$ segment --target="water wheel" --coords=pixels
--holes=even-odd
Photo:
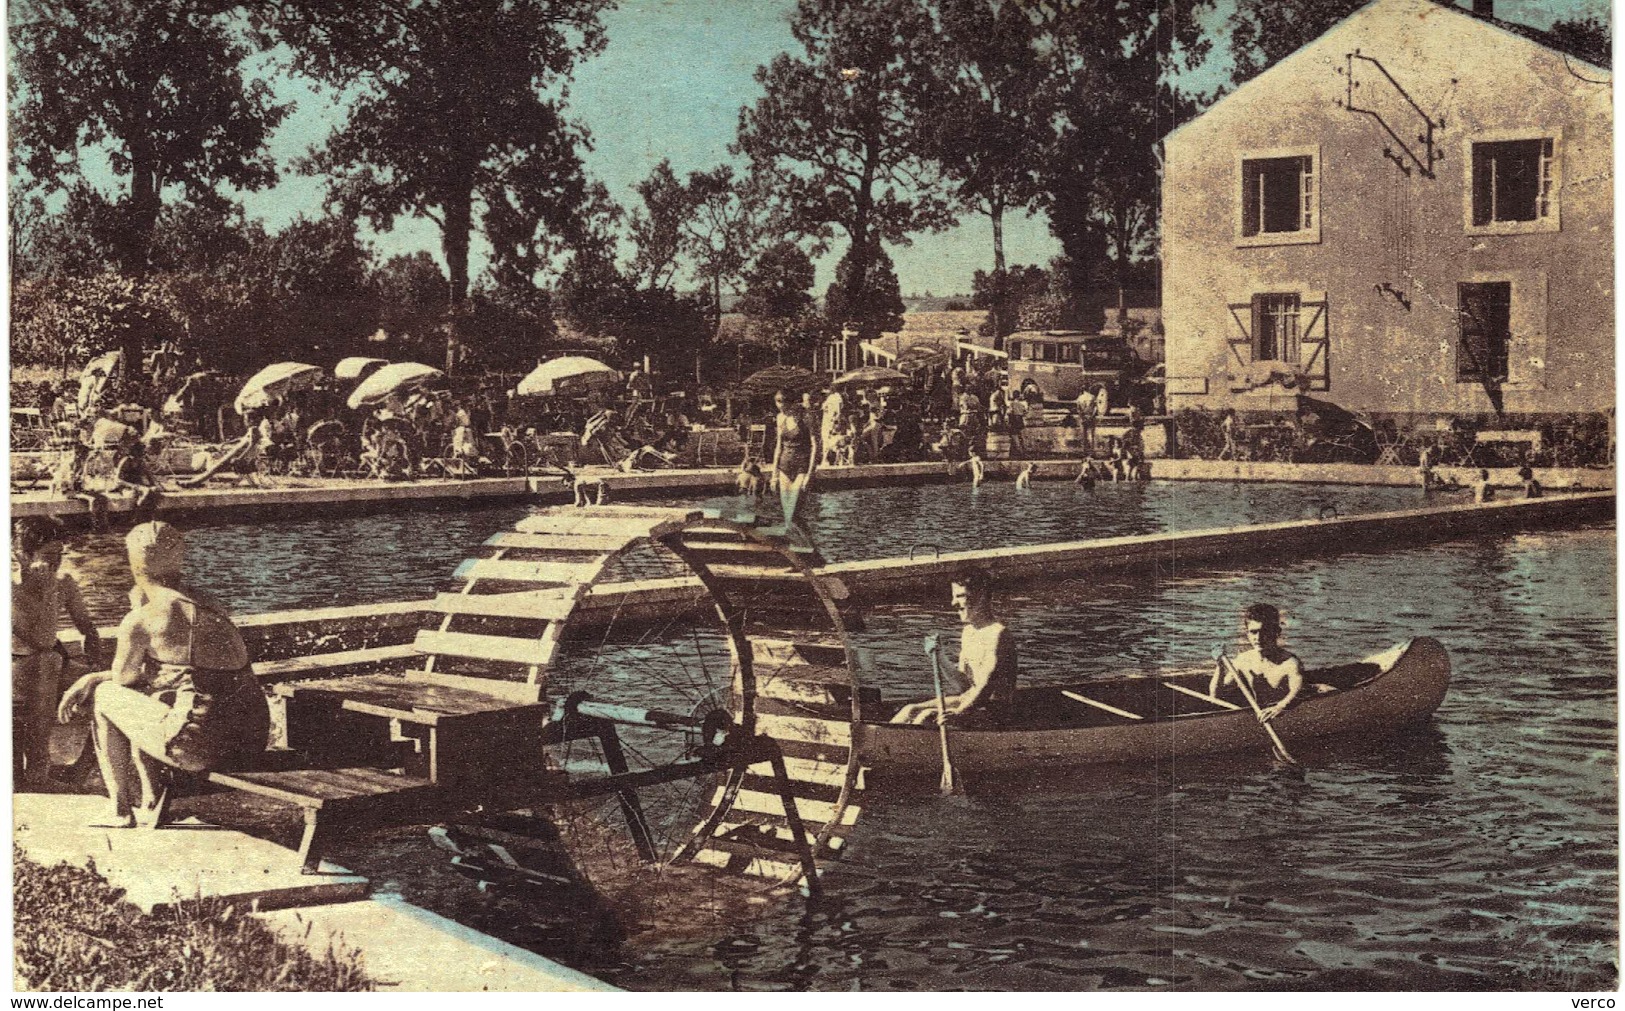
[[[546,509],[493,536],[457,570],[461,591],[437,597],[438,628],[420,634],[419,645],[439,673],[524,680],[552,710],[543,736],[546,768],[562,775],[557,801],[516,816],[511,813],[437,832],[435,841],[457,853],[457,867],[486,883],[516,877],[546,883],[568,876],[536,855],[557,841],[570,851],[596,850],[600,859],[654,866],[693,865],[817,890],[816,862],[838,851],[857,817],[863,773],[849,744],[868,693],[859,686],[859,660],[846,635],[859,615],[840,580],[816,573],[824,562],[813,548],[746,518],[725,519],[696,510],[626,506]],[[515,638],[533,643],[531,650],[513,650]],[[482,651],[481,640],[510,644]]]

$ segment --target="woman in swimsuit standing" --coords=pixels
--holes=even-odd
[[[154,781],[162,763],[190,771],[206,771],[266,750],[269,732],[269,709],[264,693],[253,674],[245,646],[222,604],[181,583],[184,541],[177,528],[159,521],[135,526],[126,539],[135,585],[130,594],[132,608],[121,624],[112,670],[85,675],[66,692],[57,715],[67,723],[80,706],[91,702],[96,753],[113,807],[112,827],[135,826],[137,809],[154,820],[160,803]]]
[[[795,405],[789,390],[781,390],[774,396],[777,409],[775,447],[771,465],[780,496],[787,530],[794,523],[802,493],[810,484],[818,457],[816,440],[810,419],[804,409]]]

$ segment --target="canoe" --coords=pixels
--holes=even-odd
[[[956,768],[962,775],[1016,773],[1096,764],[1158,760],[1241,751],[1268,753],[1270,744],[1254,713],[1238,698],[1229,708],[1193,697],[1188,692],[1206,693],[1209,670],[1160,677],[1141,676],[1017,690],[1013,726],[1001,729],[950,728],[949,747]],[[1450,676],[1450,658],[1440,642],[1422,636],[1356,663],[1306,672],[1306,696],[1271,721],[1288,748],[1318,738],[1352,734],[1379,735],[1428,718],[1444,699]],[[941,769],[941,742],[935,724],[920,727],[866,722],[854,726],[860,764],[880,775],[936,775]],[[1324,685],[1332,690],[1319,692],[1314,685]]]

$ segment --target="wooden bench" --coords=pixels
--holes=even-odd
[[[305,826],[298,853],[302,871],[317,874],[321,860],[332,840],[356,829],[432,817],[439,807],[440,792],[433,782],[372,767],[332,769],[294,769],[274,771],[216,772],[207,775],[211,783],[298,806],[303,810]]]
[[[515,531],[494,535],[456,574],[467,581],[463,593],[441,593],[428,606],[440,619],[411,643],[283,660],[261,666],[283,711],[287,759],[301,767],[221,770],[206,777],[210,783],[300,807],[306,830],[298,853],[302,868],[311,873],[334,837],[372,827],[434,820],[485,807],[500,810],[520,808],[557,791],[563,773],[542,767],[543,745],[550,708],[541,702],[542,680],[575,604],[632,528],[650,532],[684,515],[680,510],[623,508],[578,510],[528,518]]]

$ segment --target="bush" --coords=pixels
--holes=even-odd
[[[1180,409],[1173,414],[1176,432],[1176,455],[1181,458],[1217,459],[1225,444],[1222,426],[1222,415],[1204,408],[1197,407]]]
[[[355,952],[330,950],[320,959],[302,948],[284,944],[268,927],[229,904],[217,900],[149,916],[123,900],[123,894],[93,872],[63,864],[46,867],[27,859],[14,847],[14,911],[15,969],[19,987],[40,991],[358,991],[374,989]]]

